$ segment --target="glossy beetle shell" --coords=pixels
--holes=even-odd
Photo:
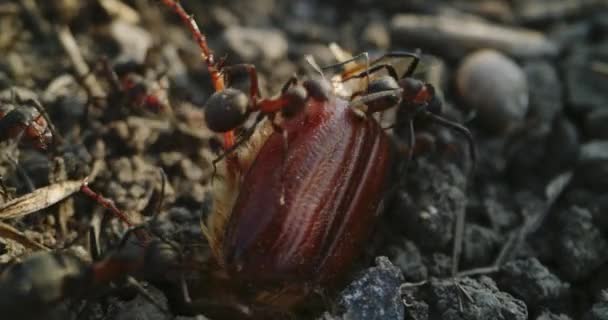
[[[361,118],[348,107],[348,102],[333,96],[328,102],[310,99],[305,112],[282,124],[288,133],[288,148],[285,153],[283,135],[278,132],[272,132],[257,152],[255,159],[245,171],[229,218],[225,222],[225,234],[218,234],[222,228],[214,234],[222,239],[209,239],[216,247],[216,258],[231,278],[261,288],[271,288],[280,291],[299,285],[302,292],[304,287],[327,284],[347,270],[359,253],[371,230],[379,210],[390,165],[390,154],[388,138],[373,118]]]

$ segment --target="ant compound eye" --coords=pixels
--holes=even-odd
[[[327,81],[321,80],[320,81],[314,80],[306,80],[302,83],[307,92],[308,96],[316,100],[321,101],[325,101],[329,100],[329,95],[331,91],[331,86]]]
[[[377,93],[386,92],[387,94],[382,96],[378,98],[371,100],[367,103],[368,108],[368,112],[376,112],[380,111],[385,110],[394,106],[400,102],[401,95],[396,93],[395,89],[396,90],[399,89],[399,85],[395,79],[389,76],[385,76],[377,79],[372,80],[369,84],[367,91],[367,94],[373,94]],[[388,94],[391,91],[395,91],[395,94]]]
[[[208,128],[215,132],[226,132],[234,129],[244,123],[250,110],[251,102],[248,96],[243,92],[239,90],[231,88],[228,88],[222,91],[216,92],[207,100],[204,108],[205,118]]]
[[[302,111],[306,104],[307,100],[308,94],[306,90],[303,86],[297,85],[298,86],[293,86],[288,89],[283,96],[287,100],[287,104],[281,109],[282,115],[286,118],[290,118]]]

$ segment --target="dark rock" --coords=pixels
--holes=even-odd
[[[526,63],[523,68],[526,75],[528,85],[529,105],[529,109],[527,118],[532,119],[537,119],[546,124],[550,124],[556,115],[561,111],[563,106],[562,95],[562,86],[556,70],[551,64],[542,60],[537,60]]]
[[[553,274],[535,258],[522,259],[509,262],[502,268],[498,281],[500,288],[523,300],[530,309],[530,313],[536,313],[544,308],[548,308],[553,311],[565,312],[567,307],[567,300],[569,293],[570,285],[561,281],[558,277]]]
[[[483,275],[478,279],[465,278],[441,280],[435,279],[431,280],[431,286],[430,291],[432,304],[431,309],[432,318],[450,320],[454,319],[471,320],[479,319],[506,320],[523,320],[528,318],[528,312],[526,306],[522,301],[513,297],[508,293],[499,291],[492,279]]]
[[[535,319],[538,320],[571,320],[571,318],[566,315],[562,314],[560,314],[558,315],[545,310]]]
[[[462,214],[466,205],[466,197],[464,193],[464,175],[455,164],[451,163],[440,166],[432,163],[425,159],[419,159],[417,168],[405,179],[406,186],[398,195],[397,203],[391,213],[391,218],[396,219],[395,226],[405,226],[404,233],[415,242],[417,246],[423,250],[435,250],[444,248],[453,238],[453,223],[457,214]]]
[[[442,253],[437,252],[430,255],[431,256],[426,256],[424,260],[427,267],[428,272],[429,276],[434,277],[442,278],[450,276],[452,271],[452,261],[451,257],[447,255]]]
[[[566,117],[562,116],[557,116],[553,122],[551,133],[547,138],[545,153],[544,158],[541,162],[543,164],[541,168],[548,176],[553,176],[565,170],[572,169],[576,163],[579,155],[580,143],[579,134],[576,127],[573,122]]]
[[[496,257],[500,242],[500,236],[492,230],[479,225],[470,223],[465,225],[465,231],[463,243],[462,261],[466,267],[480,267],[490,265]]]
[[[601,43],[597,43],[589,47],[582,45],[574,47],[572,52],[566,59],[564,65],[565,81],[569,106],[576,114],[584,114],[593,110],[604,108],[608,105],[608,81],[606,81],[606,76],[597,72],[592,72],[591,63],[604,60],[608,57],[608,41]]]
[[[588,113],[585,117],[584,125],[585,133],[590,139],[608,140],[608,126],[605,125],[608,123],[608,108],[601,108],[592,111]]]
[[[427,278],[428,274],[421,255],[415,244],[411,241],[407,240],[403,240],[399,245],[389,247],[388,251],[390,260],[394,262],[394,264],[400,268],[406,281],[415,282],[424,280]]]
[[[344,318],[349,319],[403,319],[404,315],[404,307],[401,301],[399,287],[403,279],[400,271],[385,257],[377,257],[376,262],[377,266],[368,269],[347,287],[341,293],[338,302]]]
[[[576,170],[575,171],[575,179],[574,183],[587,187],[594,190],[605,190],[608,186],[608,140],[595,140],[582,145]]]
[[[468,16],[450,15],[439,15],[435,16],[406,14],[399,14],[392,18],[390,25],[393,43],[397,45],[402,44],[408,47],[422,47],[438,53],[442,56],[454,59],[458,59],[473,51],[484,48],[492,48],[517,57],[555,56],[558,52],[556,46],[541,33],[527,29],[506,27],[502,25],[494,24]]]
[[[606,253],[608,249],[608,243],[603,237],[600,231],[594,222],[591,214],[588,210],[577,207],[573,207],[559,213],[558,219],[559,229],[556,233],[557,238],[554,242],[554,250],[559,269],[567,279],[572,280],[581,279],[590,276],[592,272],[608,260]]]
[[[594,304],[590,310],[584,315],[583,320],[608,320],[608,300],[606,296],[606,290],[605,292],[604,290],[602,300]]]
[[[419,290],[420,286],[427,284],[415,283],[410,284],[406,282],[401,288],[402,299],[405,306],[406,306],[405,311],[405,319],[418,320],[427,320],[429,317],[429,305],[423,300],[419,296]]]

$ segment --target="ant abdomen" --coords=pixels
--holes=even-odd
[[[205,104],[204,108],[205,120],[208,128],[215,132],[228,132],[242,125],[247,119],[252,102],[247,94],[237,89],[231,88],[227,88],[227,89],[213,93]]]

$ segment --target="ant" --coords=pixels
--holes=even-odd
[[[14,99],[18,105],[16,106],[12,104],[6,103],[0,105],[0,142],[11,139],[17,141],[22,140],[38,149],[46,150],[52,141],[54,136],[57,136],[48,116],[40,103],[34,99],[30,99],[23,101],[19,98]]]
[[[369,114],[383,111],[396,106],[404,113],[409,133],[409,145],[407,149],[407,162],[412,160],[416,142],[414,130],[414,120],[420,117],[429,119],[433,122],[461,133],[467,140],[473,169],[477,160],[474,140],[469,130],[460,124],[449,120],[441,116],[442,110],[442,102],[437,96],[433,85],[413,77],[421,59],[420,52],[393,51],[384,54],[370,63],[366,52],[339,63],[320,68],[326,70],[346,65],[363,57],[366,61],[365,70],[356,74],[357,68],[344,72],[341,81],[344,83],[357,78],[366,78],[366,89],[354,93],[350,99],[359,96],[365,96],[384,95],[378,99],[371,99],[367,98],[360,101],[354,100],[352,107],[357,108],[359,112]],[[381,62],[393,58],[408,58],[412,59],[404,73],[400,77],[393,65]],[[370,80],[369,76],[384,69],[388,73]],[[389,127],[394,128],[396,124]]]
[[[159,89],[165,89],[161,84],[152,84],[150,80],[145,77],[145,66],[132,61],[117,64],[113,66],[106,57],[102,57],[98,63],[104,76],[108,80],[110,91],[109,95],[98,97],[92,97],[96,102],[93,104],[100,106],[99,101],[106,99],[106,104],[110,106],[122,106],[155,114],[160,114],[169,110],[168,106],[159,95]],[[157,81],[160,81],[164,75],[164,71],[157,76]],[[115,115],[117,110],[113,109]]]

